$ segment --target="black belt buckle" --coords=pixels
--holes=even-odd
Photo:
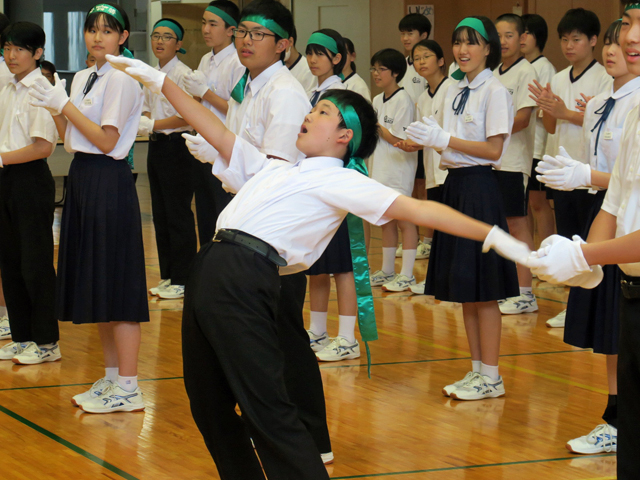
[[[214,236],[213,241],[216,242],[224,241],[242,246],[264,257],[279,267],[287,266],[287,261],[280,257],[275,249],[267,243],[257,238],[237,230],[219,229]]]
[[[640,299],[640,278],[631,277],[624,275],[621,281],[621,288],[623,296],[627,299]]]

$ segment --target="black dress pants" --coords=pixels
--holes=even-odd
[[[59,338],[59,326],[54,314],[56,279],[53,263],[54,251],[52,228],[54,212],[55,184],[45,160],[36,160],[28,163],[4,166],[0,175],[0,268],[13,341],[18,342],[32,341],[40,345],[57,342]]]
[[[196,160],[196,165],[194,169],[195,179],[195,191],[196,211],[198,227],[198,237],[201,247],[214,238],[218,216],[231,200],[232,196],[223,189],[221,181],[212,174],[212,165],[208,163],[202,163]]]
[[[152,212],[159,260],[161,279],[170,279],[173,285],[185,285],[188,277],[188,270],[197,250],[197,244],[194,215],[191,209],[191,204],[194,194],[194,177],[193,172],[196,162],[189,152],[184,139],[179,136],[168,136],[162,135],[159,140],[149,142],[148,165],[148,172],[152,205]]]
[[[582,235],[589,224],[591,208],[597,196],[589,193],[588,190],[580,189],[581,190],[565,191],[553,190],[554,209],[556,221],[556,226],[558,234],[570,239],[575,235]]]
[[[276,266],[261,256],[243,247],[228,243],[208,242],[198,253],[187,285],[183,315],[183,346],[184,380],[194,419],[217,466],[221,480],[253,480],[265,478],[260,463],[269,480],[325,480],[329,478],[313,439],[299,418],[297,408],[289,398],[284,379],[284,355],[280,349],[276,319],[280,289],[280,279]],[[249,439],[253,439],[260,461],[254,452]],[[241,408],[242,417],[235,412],[236,403]]]

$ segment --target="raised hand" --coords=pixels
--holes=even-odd
[[[191,154],[202,163],[209,163],[213,164],[218,155],[218,151],[201,136],[196,134],[196,136],[184,133],[182,136],[186,140],[186,144]]]
[[[406,130],[407,137],[416,143],[421,145],[439,150],[443,150],[447,148],[450,141],[451,135],[443,130],[439,125],[433,116],[429,117],[423,117],[423,122],[413,122]]]
[[[155,68],[137,59],[132,59],[121,56],[116,56],[108,54],[106,58],[113,67],[129,75],[153,92],[160,95],[166,74]]]
[[[542,161],[536,166],[536,171],[542,175],[535,176],[539,181],[556,190],[570,191],[582,187],[587,187],[591,186],[591,170],[590,165],[580,162],[571,158],[564,148],[560,147],[559,154],[555,157],[545,155]]]
[[[63,109],[68,102],[69,98],[65,90],[66,84],[66,80],[61,80],[56,72],[54,75],[56,85],[52,85],[49,81],[44,78],[39,78],[33,83],[28,92],[31,97],[30,105],[45,108],[54,116],[61,114]]]

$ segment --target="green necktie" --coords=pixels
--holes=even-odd
[[[245,72],[244,74],[235,86],[231,92],[231,96],[236,102],[240,103],[244,100],[245,92],[246,87],[249,74],[249,70],[245,68]]]

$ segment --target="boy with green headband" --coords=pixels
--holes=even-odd
[[[227,185],[238,193],[219,218],[216,238],[198,254],[187,290],[182,336],[188,340],[189,349],[183,349],[185,376],[198,382],[198,389],[188,387],[194,417],[215,460],[223,480],[263,478],[260,464],[251,447],[250,436],[268,478],[329,479],[313,440],[299,420],[285,388],[283,354],[277,347],[277,309],[280,279],[304,270],[318,258],[349,211],[379,225],[396,218],[485,241],[485,249],[494,248],[515,259],[530,255],[528,248],[494,227],[473,220],[443,205],[411,199],[381,185],[359,172],[366,172],[362,159],[372,154],[378,139],[376,116],[371,105],[359,94],[345,90],[328,92],[305,118],[299,130],[296,146],[308,158],[295,164],[268,157],[242,138],[233,134],[223,124],[161,73],[140,61],[110,56],[111,64],[131,75],[153,91],[162,92],[176,108],[219,152],[212,171]],[[236,401],[242,410],[243,423],[235,412]]]

